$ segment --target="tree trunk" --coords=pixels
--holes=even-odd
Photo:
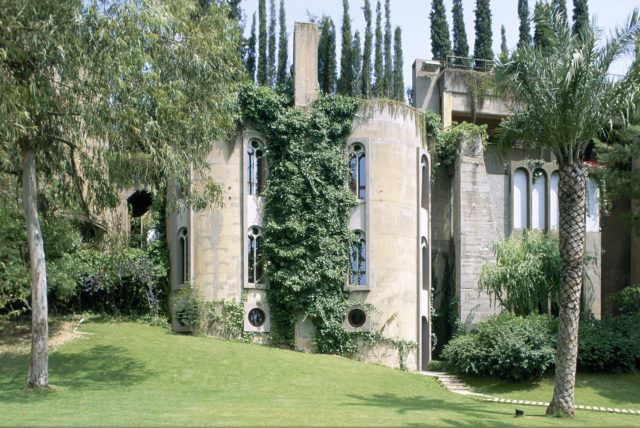
[[[37,389],[48,387],[48,313],[45,257],[41,230],[38,218],[37,203],[37,194],[35,164],[35,155],[33,146],[27,144],[22,147],[22,198],[25,215],[30,258],[31,288],[32,300],[31,304],[32,312],[32,344],[27,379],[27,387]]]
[[[580,312],[580,305],[583,271],[583,261],[585,249],[585,178],[580,163],[560,166],[559,183],[559,234],[561,265],[561,280],[559,296],[559,321],[557,343],[555,382],[553,398],[546,411],[547,416],[561,416],[575,417],[575,381],[578,345],[578,332]]]

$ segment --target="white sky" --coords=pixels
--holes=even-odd
[[[402,28],[404,63],[404,80],[407,87],[411,87],[411,65],[416,58],[431,58],[429,15],[431,8],[431,0],[391,0],[391,19],[393,28],[398,25]],[[331,16],[336,26],[338,65],[340,52],[340,31],[342,19],[342,0],[285,0],[288,33],[292,37],[294,21],[308,21],[308,15],[320,16],[324,14]],[[596,18],[598,26],[606,36],[613,28],[624,24],[634,8],[640,8],[640,0],[589,0],[589,14]],[[500,26],[505,25],[508,46],[512,50],[517,43],[519,22],[517,14],[517,0],[491,0],[492,14],[493,52],[500,53]],[[472,54],[474,39],[474,18],[475,0],[462,0],[468,41]],[[352,32],[359,30],[363,37],[365,25],[362,9],[365,0],[350,0],[350,13],[352,20]],[[245,15],[245,33],[250,33],[251,17],[258,7],[258,0],[243,0],[242,5]],[[624,58],[616,63],[612,70],[612,74],[623,74],[631,63],[631,58]],[[444,0],[450,28],[452,30],[451,8],[453,0]],[[374,30],[375,32],[375,14],[376,0],[371,0]],[[573,7],[572,0],[566,0],[570,19]],[[292,61],[292,41],[290,36],[289,47],[289,61]],[[532,13],[536,0],[529,0],[529,6]],[[383,21],[384,19],[384,0],[380,0],[383,4]],[[269,0],[267,0],[267,12],[269,12]],[[279,8],[279,0],[276,0],[276,8]]]

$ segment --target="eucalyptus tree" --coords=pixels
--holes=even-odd
[[[221,188],[209,180],[202,181],[198,198],[189,185],[190,172],[204,172],[213,139],[227,137],[235,122],[235,93],[228,82],[241,81],[242,69],[238,47],[241,35],[239,24],[229,17],[227,8],[214,3],[207,6],[188,0],[165,2],[146,0],[115,2],[106,6],[100,1],[70,0],[13,0],[0,3],[0,166],[22,177],[22,195],[31,271],[32,346],[26,385],[31,388],[46,388],[48,384],[48,325],[47,276],[43,241],[38,212],[38,180],[63,182],[62,190],[78,200],[87,211],[87,219],[95,219],[100,208],[116,206],[119,187],[145,185],[151,192],[160,191],[167,182],[177,183],[191,203],[210,201],[220,197]]]
[[[604,44],[600,45],[595,35],[587,31],[573,36],[567,25],[555,25],[549,35],[549,47],[545,50],[523,46],[515,52],[511,62],[498,64],[496,75],[499,86],[515,99],[511,106],[512,115],[501,124],[505,141],[521,140],[552,151],[556,157],[559,169],[559,234],[561,265],[561,281],[559,293],[559,317],[554,394],[547,410],[548,415],[575,417],[575,378],[578,347],[578,331],[585,245],[585,173],[581,162],[588,144],[615,119],[625,120],[640,90],[640,65],[636,60],[621,80],[612,80],[609,76],[612,64],[621,56],[631,51],[640,34],[640,19],[636,9],[624,28],[618,28]]]

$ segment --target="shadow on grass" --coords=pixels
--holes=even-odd
[[[453,402],[449,400],[437,398],[431,398],[423,396],[416,396],[408,397],[387,393],[385,394],[376,394],[372,396],[367,396],[349,395],[349,397],[359,401],[355,403],[349,403],[346,405],[355,406],[368,406],[378,408],[388,408],[400,414],[406,414],[410,412],[427,412],[431,410],[440,412],[444,409],[457,414],[466,414],[471,420],[470,426],[494,426],[496,422],[488,419],[499,418],[504,423],[503,419],[513,415],[512,413],[498,410],[491,410],[491,407],[482,404],[471,400],[467,402]],[[461,421],[457,420],[454,425],[460,425]],[[480,418],[484,418],[486,420],[481,422]]]
[[[141,382],[150,377],[153,373],[145,368],[144,364],[131,356],[126,349],[117,346],[103,345],[93,347],[84,351],[71,353],[55,352],[50,354],[49,363],[50,384],[61,390],[91,391],[109,388],[128,387]],[[51,394],[47,392],[30,392],[24,389],[29,356],[22,353],[3,353],[0,357],[0,402],[22,402],[42,399]]]

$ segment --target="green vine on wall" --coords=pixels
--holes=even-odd
[[[468,96],[472,122],[476,122],[478,108],[481,107],[493,84],[493,76],[491,73],[468,70],[461,70],[460,73],[467,89],[467,94]]]
[[[353,336],[344,327],[344,317],[349,306],[348,295],[343,290],[349,265],[348,248],[354,237],[348,226],[349,212],[358,202],[347,187],[348,166],[345,157],[346,141],[351,130],[353,119],[360,105],[360,99],[338,96],[320,96],[310,109],[298,109],[289,107],[285,98],[266,88],[258,88],[248,85],[240,92],[240,103],[243,120],[263,135],[267,142],[266,148],[269,170],[264,197],[264,217],[263,226],[265,267],[269,282],[268,298],[271,316],[271,339],[274,344],[293,346],[295,325],[299,317],[307,316],[316,327],[315,341],[318,352],[345,355],[353,355],[357,349]]]

